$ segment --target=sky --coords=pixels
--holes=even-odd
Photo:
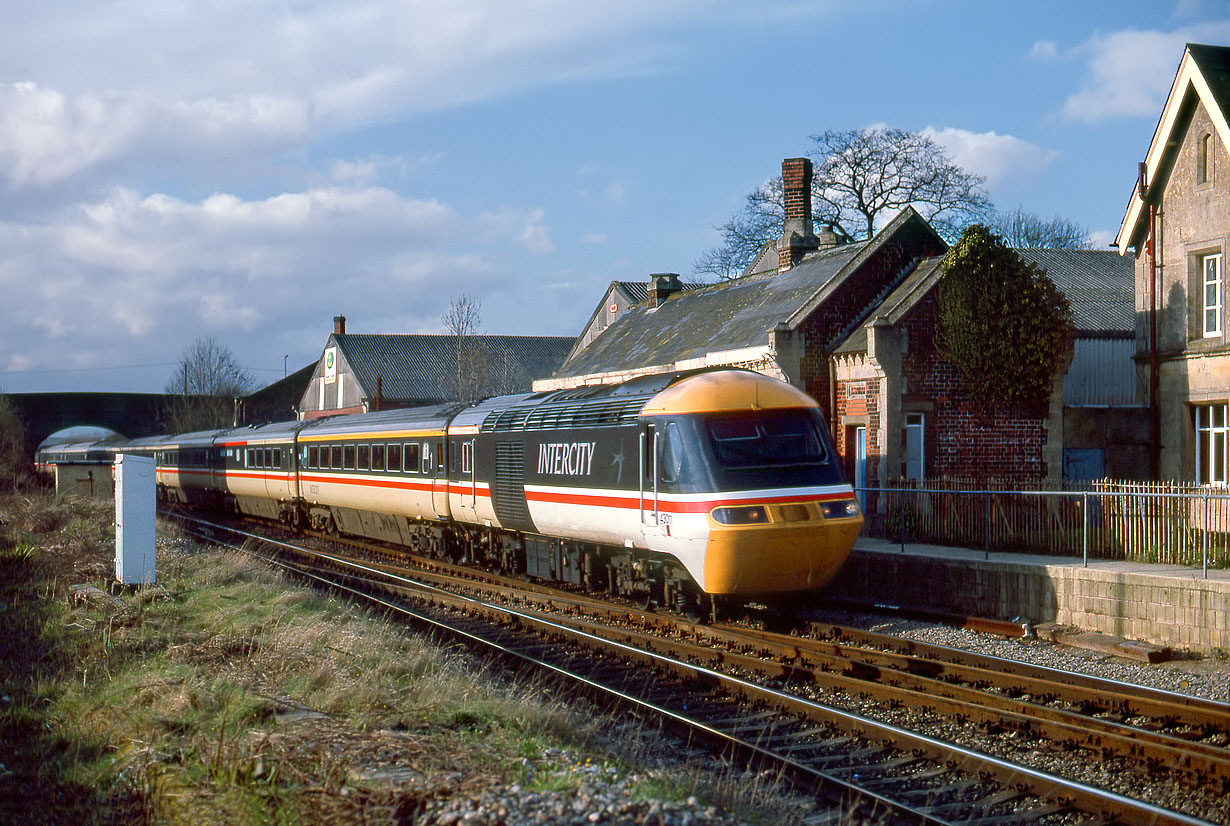
[[[782,158],[806,156],[817,133],[882,125],[928,133],[967,169],[982,176],[995,206],[1075,220],[1106,246],[1116,233],[1187,41],[1230,46],[1230,3],[1225,0],[1039,0],[1005,3],[980,0],[446,0],[207,0],[61,0],[10,5],[0,39],[0,392],[93,391],[162,392],[187,346],[208,335],[225,344],[261,386],[318,359],[338,314],[352,333],[441,333],[449,303],[468,293],[481,303],[481,330],[491,334],[577,336],[612,280],[644,281],[650,273],[675,272],[694,281],[694,264],[754,188],[780,172]]]

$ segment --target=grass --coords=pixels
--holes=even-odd
[[[0,823],[46,824],[177,823],[295,824],[400,822],[434,796],[449,793],[436,777],[481,775],[539,790],[571,791],[596,772],[632,778],[645,797],[678,800],[697,795],[707,802],[736,806],[753,822],[776,787],[762,778],[703,785],[697,772],[648,770],[656,737],[611,754],[603,722],[590,712],[572,711],[535,681],[511,678],[344,600],[301,588],[244,554],[215,552],[160,530],[157,585],[121,591],[109,598],[76,599],[68,586],[85,582],[106,590],[115,570],[111,504],[35,497],[0,499],[0,651],[0,742],[12,744],[0,758]],[[412,771],[418,782],[382,783],[379,776],[393,767]]]

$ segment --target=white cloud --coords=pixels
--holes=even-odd
[[[1051,62],[1057,60],[1059,56],[1059,51],[1057,43],[1053,41],[1039,40],[1034,43],[1028,55],[1029,59],[1041,62]]]
[[[217,193],[194,202],[164,194],[144,196],[122,187],[99,201],[76,206],[43,225],[14,222],[0,223],[0,248],[6,249],[0,279],[9,306],[23,308],[0,333],[0,348],[9,370],[75,364],[84,358],[90,364],[131,362],[134,348],[172,356],[198,335],[215,334],[239,345],[246,337],[268,342],[284,330],[310,326],[310,319],[348,311],[381,318],[393,307],[413,307],[426,317],[437,317],[450,296],[470,288],[488,294],[513,280],[509,249],[517,246],[536,253],[553,248],[543,210],[509,209],[469,216],[435,200],[407,198],[384,188],[336,186],[249,200],[230,193]]]
[[[1172,81],[1185,42],[1181,34],[1140,31],[1122,31],[1106,35],[1097,35],[1084,45],[1080,51],[1088,56],[1088,64],[1079,89],[1065,101],[1062,112],[1065,119],[1078,122],[1093,123],[1115,117],[1155,116],[1160,110]]]
[[[941,129],[927,127],[923,132],[946,150],[955,163],[965,169],[985,177],[988,188],[993,190],[1003,184],[1032,177],[1057,160],[1059,153],[1054,150],[1049,150],[1010,135],[1001,135],[993,131],[980,133],[949,127]]]
[[[1071,55],[1087,63],[1077,91],[1067,98],[1062,107],[1062,117],[1069,121],[1091,124],[1114,118],[1133,117],[1155,118],[1163,106],[1187,42],[1223,42],[1230,38],[1230,22],[1216,22],[1192,26],[1172,32],[1127,30],[1095,35],[1071,51]]]

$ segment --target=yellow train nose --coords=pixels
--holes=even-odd
[[[711,514],[704,572],[704,591],[716,594],[785,592],[820,588],[832,579],[845,561],[864,521],[857,508],[839,509],[827,503],[813,502],[766,506],[766,520],[737,525],[723,524]]]

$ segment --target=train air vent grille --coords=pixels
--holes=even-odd
[[[513,529],[534,530],[526,502],[524,486],[524,444],[519,441],[497,441],[495,455],[495,476],[492,494],[493,506],[497,517],[502,525]]]
[[[513,408],[488,415],[481,427],[482,432],[504,431],[546,430],[613,426],[634,423],[649,396],[594,400],[572,400],[560,403],[548,403],[530,407]]]

